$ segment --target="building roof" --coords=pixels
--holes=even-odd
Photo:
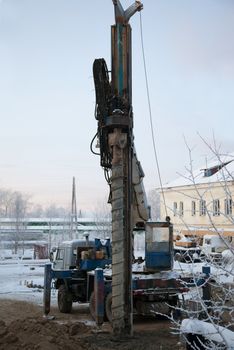
[[[193,170],[188,169],[185,174],[170,182],[167,183],[162,187],[167,188],[187,186],[192,186],[195,184],[206,184],[218,182],[223,181],[234,181],[234,153],[231,153],[227,155],[222,155],[217,157],[206,164],[201,166],[199,169]]]

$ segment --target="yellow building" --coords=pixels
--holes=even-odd
[[[221,157],[215,161],[195,171],[191,170],[184,175],[173,181],[165,185],[163,189],[167,208],[167,215],[169,215],[174,226],[174,233],[181,233],[186,236],[202,236],[206,234],[217,234],[217,230],[225,236],[234,237],[234,209],[233,205],[234,195],[234,154],[229,156]],[[160,194],[161,200],[161,217],[165,218],[166,213],[161,190]]]

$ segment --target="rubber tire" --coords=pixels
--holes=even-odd
[[[72,309],[72,293],[68,291],[67,290],[66,286],[63,284],[62,286],[61,284],[58,290],[58,307],[60,312],[63,313],[70,313]]]
[[[106,317],[110,324],[112,324],[112,293],[108,293],[108,294],[105,300],[105,311]]]
[[[95,295],[94,291],[93,291],[90,296],[89,305],[89,310],[92,318],[95,320]]]

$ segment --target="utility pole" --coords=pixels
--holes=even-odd
[[[70,231],[70,239],[74,239],[73,234],[77,232],[77,213],[76,196],[76,190],[75,177],[73,177],[72,188],[72,199],[71,214]]]
[[[134,148],[133,141],[132,85],[132,61],[131,38],[131,28],[129,24],[129,20],[136,12],[141,10],[143,6],[140,1],[136,1],[128,9],[124,10],[119,0],[113,0],[115,15],[115,24],[111,28],[111,46],[112,58],[111,81],[109,83],[109,76],[107,66],[104,59],[95,59],[93,66],[93,72],[96,95],[96,118],[98,121],[98,130],[97,134],[100,151],[101,165],[104,169],[106,178],[110,187],[110,194],[109,201],[112,206],[112,319],[113,333],[116,335],[132,335],[133,331],[132,279],[132,244],[133,222],[133,178],[132,169]]]

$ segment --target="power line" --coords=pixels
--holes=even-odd
[[[146,64],[145,54],[144,45],[143,35],[142,16],[140,11],[140,31],[141,41],[142,55],[143,59],[144,71],[146,87],[147,94],[148,106],[150,122],[151,133],[153,145],[154,154],[155,158],[158,175],[160,183],[160,186],[162,193],[164,205],[166,215],[167,217],[167,209],[165,197],[163,188],[158,158],[156,146],[156,144],[154,132],[152,114],[151,105],[149,89],[148,78]]]

